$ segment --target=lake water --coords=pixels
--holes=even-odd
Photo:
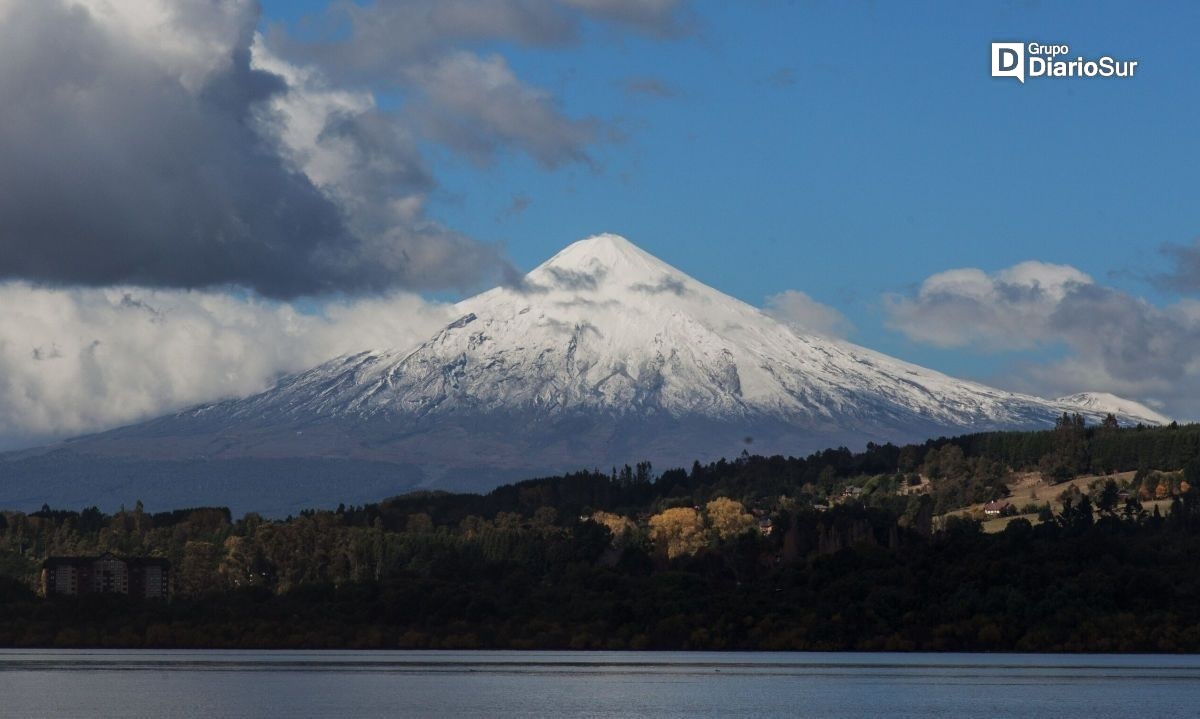
[[[287,717],[632,717],[1012,717],[1045,716],[1094,719],[1113,717],[1194,717],[1200,714],[1200,656],[1146,656],[955,654],[554,652],[192,651],[0,650],[0,717]]]

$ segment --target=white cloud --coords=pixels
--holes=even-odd
[[[969,347],[976,350],[998,352],[1054,347],[1066,350],[1066,356],[1045,363],[1021,362],[996,381],[1010,388],[1046,396],[1057,396],[1080,391],[1106,391],[1138,400],[1178,418],[1200,418],[1200,302],[1184,300],[1162,307],[1126,292],[1095,283],[1088,275],[1070,266],[1027,262],[990,274],[978,269],[958,269],[932,275],[913,294],[885,296],[890,326],[915,341],[948,348]]]
[[[979,269],[971,268],[953,269],[932,275],[922,283],[914,296],[890,295],[884,298],[892,328],[899,330],[912,339],[942,347],[976,346],[991,349],[1028,349],[1040,343],[1058,339],[1050,330],[1050,316],[1067,294],[1075,288],[1092,284],[1093,280],[1086,274],[1070,266],[1028,261],[990,275]]]
[[[12,446],[99,430],[154,416],[196,403],[257,392],[269,387],[282,373],[301,370],[341,354],[371,348],[413,346],[453,319],[451,308],[403,292],[380,298],[328,303],[317,313],[303,313],[292,305],[214,292],[149,290],[130,287],[98,289],[49,289],[11,282],[0,285],[0,445]]]
[[[335,3],[311,20],[327,30],[300,40],[275,27],[267,33],[265,44],[278,56],[304,66],[314,65],[338,82],[397,89],[406,97],[402,114],[411,119],[422,137],[432,139],[482,165],[507,149],[525,153],[547,168],[575,162],[591,163],[588,147],[614,134],[601,132],[607,123],[596,117],[572,117],[560,106],[554,94],[521,79],[501,54],[482,54],[479,47],[514,44],[543,48],[560,48],[581,43],[587,21],[607,26],[611,31],[601,37],[613,38],[630,31],[658,38],[680,35],[688,26],[683,0],[408,0],[392,3],[385,0],[366,4]]]
[[[461,51],[410,69],[407,75],[421,91],[422,102],[413,107],[413,114],[419,118],[425,134],[482,164],[491,160],[501,148],[512,147],[528,154],[544,166],[552,168],[570,162],[590,162],[586,149],[597,137],[597,123],[591,119],[575,120],[564,115],[549,92],[521,83],[502,55],[481,56]]]
[[[112,35],[120,38],[123,43],[139,47],[144,57],[152,57],[192,92],[198,92],[210,76],[228,68],[242,30],[248,23],[252,25],[257,17],[257,5],[249,0],[230,0],[219,3],[181,3],[168,0],[68,0],[67,4],[84,10]]]
[[[789,325],[802,332],[828,337],[846,337],[854,328],[847,318],[838,311],[813,299],[804,292],[796,290],[788,290],[766,298],[766,312],[776,319]]]

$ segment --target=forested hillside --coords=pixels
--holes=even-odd
[[[529,480],[481,495],[425,493],[271,521],[214,507],[150,513],[139,506],[113,514],[48,508],[31,514],[0,512],[0,646],[288,646],[469,647],[1120,650],[1159,651],[1200,650],[1200,575],[1195,571],[1200,539],[1200,425],[1145,428],[1090,427],[1068,416],[1053,431],[970,435],[903,447],[873,445],[860,454],[838,448],[802,458],[749,456],[655,474],[649,465]],[[104,553],[168,557],[174,568],[174,594],[169,602],[139,602],[111,596],[41,599],[34,594],[40,563],[47,556]],[[1064,493],[1056,511],[1014,520],[999,534],[986,535],[972,519],[934,519],[947,509],[1005,496],[1011,474],[1030,470],[1063,480],[1085,473],[1101,475],[1085,492]],[[1128,482],[1102,477],[1111,472],[1136,472]],[[1141,502],[1151,496],[1167,503],[1148,511]]]

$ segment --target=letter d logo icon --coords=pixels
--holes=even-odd
[[[996,77],[1014,77],[1024,84],[1025,78],[1024,43],[1008,43],[992,42],[991,47],[991,76]]]

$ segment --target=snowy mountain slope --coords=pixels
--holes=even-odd
[[[1168,424],[1173,420],[1140,403],[1103,392],[1084,392],[1058,398],[1055,403],[1071,407],[1078,407],[1080,412],[1098,415],[1111,413],[1118,417],[1139,418],[1144,424]]]
[[[420,483],[449,488],[482,488],[502,480],[591,466],[602,467],[649,459],[659,466],[734,455],[748,447],[754,452],[798,454],[840,444],[859,448],[869,440],[905,442],[943,434],[1006,428],[1050,426],[1061,413],[1079,411],[1094,420],[1113,410],[1123,423],[1160,423],[1165,419],[1139,404],[1099,393],[1046,400],[959,380],[844,342],[800,334],[753,307],[710,288],[616,236],[601,235],[572,244],[527,275],[519,287],[497,287],[458,304],[459,318],[418,347],[363,352],[338,358],[283,380],[266,393],[207,406],[71,442],[76,452],[170,459],[184,457],[213,459],[313,457],[394,462],[420,468]]]
[[[213,412],[228,421],[282,421],[321,417],[369,418],[380,414],[425,419],[495,411],[530,410],[547,417],[581,411],[627,415],[709,418],[772,418],[819,428],[857,429],[864,423],[885,427],[904,422],[960,428],[1019,425],[1049,420],[1066,410],[1098,415],[1114,410],[1128,421],[1162,422],[1164,418],[1143,406],[1107,395],[1078,395],[1051,402],[956,379],[847,343],[799,334],[748,305],[701,284],[617,236],[603,235],[573,244],[530,273],[521,288],[496,288],[458,304],[459,319],[414,350],[369,352],[343,357],[288,379],[269,392],[244,400],[194,410],[194,417]]]

